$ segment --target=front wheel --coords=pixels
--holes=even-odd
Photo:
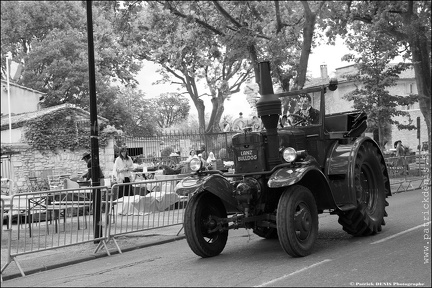
[[[276,219],[277,219],[277,231],[280,243],[285,252],[294,257],[302,257],[310,254],[317,238],[318,232],[318,213],[315,200],[310,190],[303,186],[295,185],[294,186],[288,187],[282,194],[278,204]]]
[[[184,224],[186,240],[189,246],[194,253],[203,258],[217,256],[222,252],[226,244],[228,236],[227,224],[221,224],[220,219],[227,217],[226,209],[221,200],[216,196],[208,192],[202,192],[204,193],[195,194],[190,200],[185,209],[185,219]]]

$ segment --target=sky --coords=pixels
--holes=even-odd
[[[342,55],[349,53],[349,50],[343,44],[341,39],[337,39],[335,46],[323,45],[313,49],[312,53],[309,57],[308,68],[308,73],[312,75],[313,79],[320,76],[320,64],[326,64],[329,76],[337,68],[349,65],[351,63],[341,61]],[[161,78],[156,72],[158,65],[150,62],[146,62],[143,68],[137,77],[139,84],[139,88],[145,93],[147,97],[153,98],[156,97],[162,93],[171,92],[180,92],[176,90],[178,85],[172,85],[168,84],[160,85],[152,85],[153,82]],[[243,92],[243,85],[241,88],[241,92],[232,95],[230,100],[225,101],[224,110],[225,108],[224,115],[231,115],[233,119],[237,118],[241,111],[246,118],[253,112],[249,104],[246,100],[246,96]],[[206,96],[203,98],[206,108],[206,113],[211,113],[211,107],[210,98]],[[196,108],[191,101],[191,115],[196,115]],[[206,92],[203,89],[201,93]]]

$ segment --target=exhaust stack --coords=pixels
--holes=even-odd
[[[256,104],[258,116],[260,117],[267,132],[268,145],[267,156],[270,170],[271,169],[278,164],[280,164],[279,151],[279,138],[277,128],[282,109],[281,108],[281,102],[278,96],[274,94],[270,72],[270,63],[267,61],[259,63],[260,77],[260,91],[261,97]]]

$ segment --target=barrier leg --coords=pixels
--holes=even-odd
[[[176,236],[178,236],[183,229],[184,227],[182,224],[182,226],[178,232]]]
[[[122,252],[117,242],[114,237],[108,239],[108,241],[104,240],[101,241],[96,248],[94,252],[95,255],[101,247],[103,244],[106,251],[109,256],[111,255],[107,247],[108,242],[112,239],[119,253],[122,254]]]
[[[1,269],[0,275],[2,275],[4,270],[5,270],[12,261],[14,261],[18,268],[22,276],[25,276],[25,274],[18,261],[15,258],[17,257],[12,257],[11,254],[11,245],[12,229],[8,229],[4,231],[8,233],[8,244],[7,259],[6,263]],[[3,281],[3,279],[1,276],[1,281]]]
[[[111,255],[106,245],[106,241],[104,240],[103,240],[100,242],[99,243],[94,252],[94,254],[97,253],[97,252],[101,247],[103,245],[106,251],[106,252],[108,255],[109,256]]]
[[[111,255],[107,247],[107,245],[111,239],[112,239],[119,253],[122,254],[122,252],[115,238],[110,235],[111,225],[111,215],[109,214],[106,215],[105,226],[105,235],[107,235],[107,240],[103,240],[99,243],[94,252],[94,254],[98,252],[98,251],[103,244],[109,256]]]
[[[83,214],[84,216],[85,228],[83,229],[87,229],[87,210],[88,206],[85,206],[83,209]],[[89,207],[89,211],[90,213],[90,209]]]
[[[122,254],[122,252],[115,238],[113,237],[112,236],[113,241],[116,246],[117,249],[120,254]]]

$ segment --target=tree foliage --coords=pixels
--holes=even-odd
[[[149,60],[162,65],[162,81],[179,84],[180,89],[188,94],[197,109],[200,129],[209,132],[220,129],[220,123],[224,109],[224,101],[240,90],[241,84],[248,81],[255,75],[255,80],[259,83],[258,61],[271,61],[273,76],[285,91],[293,87],[302,87],[306,80],[306,71],[309,54],[313,46],[315,22],[328,3],[319,1],[275,1],[271,2],[251,1],[120,1],[95,1],[93,5],[97,86],[98,96],[106,107],[102,113],[109,111],[108,106],[116,103],[111,96],[117,91],[109,85],[115,81],[134,87],[137,83],[132,77],[139,67],[137,60]],[[47,93],[47,105],[53,105],[67,102],[76,104],[83,108],[88,108],[87,56],[85,11],[83,2],[53,2],[41,1],[36,4],[23,2],[18,5],[2,4],[2,54],[10,49],[17,60],[22,60],[26,63],[22,84]],[[202,97],[210,97],[212,104],[210,118],[206,128],[205,109]],[[206,91],[198,91],[198,81],[206,84]],[[17,32],[14,23],[25,23]],[[109,119],[112,114],[101,114]]]
[[[343,59],[347,61],[356,63],[357,73],[351,75],[347,75],[347,79],[359,84],[355,90],[344,96],[347,100],[353,101],[355,109],[366,111],[368,115],[368,128],[371,132],[378,129],[380,147],[384,147],[385,143],[389,136],[384,133],[385,127],[391,124],[395,124],[400,129],[415,129],[410,118],[410,114],[405,111],[401,111],[397,106],[403,106],[414,103],[418,98],[413,96],[409,97],[390,94],[386,87],[395,86],[400,73],[412,65],[401,63],[393,65],[388,64],[398,53],[396,46],[389,45],[390,39],[384,38],[372,31],[366,29],[362,30],[357,30],[355,34],[350,34],[346,41],[351,49],[359,53],[359,57],[352,54],[345,55]],[[395,116],[403,116],[408,117],[409,124],[407,125],[400,123]]]
[[[337,35],[342,35],[344,38],[350,30],[359,31],[362,29],[367,29],[376,33],[378,37],[389,40],[388,48],[391,52],[395,46],[399,48],[399,52],[404,53],[404,57],[410,60],[413,65],[417,84],[419,105],[428,129],[429,144],[430,143],[431,127],[431,25],[431,1],[341,1],[335,3],[331,10],[332,17],[329,17],[321,23],[327,34],[332,40]]]
[[[87,33],[87,23],[85,2],[73,1],[2,1],[1,6],[1,37],[2,75],[5,75],[5,54],[10,51],[15,61],[25,63],[22,77],[18,80],[18,84],[46,93],[44,105],[48,107],[65,103],[75,104],[84,109],[89,110],[89,71]],[[99,114],[109,120],[116,113],[109,113],[115,105],[117,88],[113,84],[127,85],[134,87],[137,83],[133,76],[140,70],[140,65],[134,56],[135,51],[133,46],[128,46],[122,42],[122,33],[111,23],[116,23],[118,15],[104,2],[95,1],[92,8],[95,52],[97,102],[103,106]]]
[[[203,103],[200,97],[208,94],[212,101],[212,111],[206,131],[220,130],[219,124],[223,113],[224,101],[234,93],[239,92],[239,85],[250,78],[249,72],[254,72],[255,80],[259,82],[258,61],[271,61],[273,76],[286,91],[291,87],[303,87],[306,80],[306,71],[309,54],[314,40],[313,34],[316,19],[327,4],[323,2],[305,1],[298,2],[286,1],[263,2],[259,1],[158,1],[151,2],[125,1],[124,20],[131,24],[135,41],[142,45],[141,57],[162,65],[163,81],[180,84],[180,88],[186,90],[197,109],[201,130],[205,127],[204,117],[205,113]],[[206,82],[210,93],[200,93],[197,89],[197,82],[202,80]]]
[[[201,131],[205,131],[205,107],[201,96],[210,96],[213,105],[209,123],[207,127],[207,131],[217,130],[220,119],[223,113],[223,102],[232,94],[240,91],[240,85],[250,77],[251,67],[239,54],[239,48],[234,45],[226,45],[221,38],[210,33],[191,19],[176,16],[159,3],[152,2],[143,4],[142,11],[135,15],[127,14],[137,28],[138,32],[142,34],[144,54],[143,58],[160,64],[164,68],[160,72],[162,76],[161,82],[168,82],[179,85],[179,89],[183,89],[191,98],[197,109]],[[185,15],[183,11],[208,9],[208,2],[177,2],[168,4],[173,9],[183,16]],[[206,92],[199,91],[198,81],[204,82],[208,88]]]
[[[153,110],[158,112],[154,114],[154,119],[157,123],[160,128],[168,128],[175,124],[180,122],[186,120],[189,114],[190,107],[189,102],[185,97],[177,93],[162,93],[158,98],[152,99]]]
[[[128,135],[145,136],[155,135],[160,131],[158,130],[154,120],[158,116],[158,111],[154,106],[150,100],[145,98],[145,94],[140,90],[127,86],[128,87],[118,88],[116,92],[117,97],[113,105],[108,105],[102,109],[107,109],[106,113],[111,115],[111,123],[123,131]]]

